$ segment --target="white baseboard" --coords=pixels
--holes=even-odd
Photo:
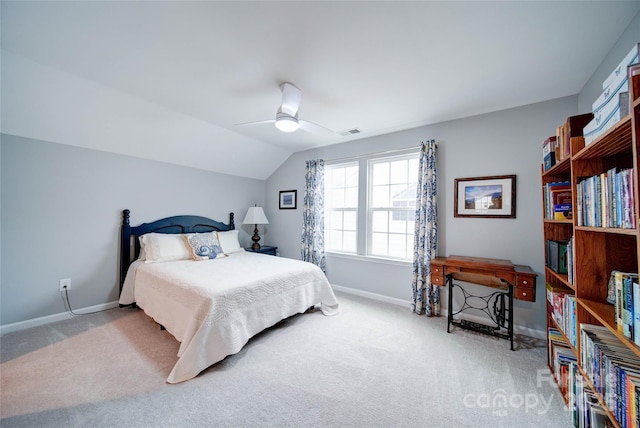
[[[331,284],[333,289],[349,294],[357,295],[375,300],[393,304],[412,309],[412,303],[408,301],[361,290],[334,284]],[[539,339],[546,340],[546,332],[514,324],[514,334],[519,334]],[[481,323],[486,322],[486,320],[480,316],[476,316],[469,314],[464,317],[470,321],[480,322]],[[446,317],[448,315],[448,311],[446,307],[441,307],[441,314]]]
[[[339,291],[349,294],[356,295],[364,297],[371,299],[409,308],[412,308],[412,302],[390,297],[379,294],[334,284],[331,284],[332,288]]]
[[[19,322],[0,326],[0,335],[26,329],[72,318],[75,316],[67,312],[64,312],[47,316]],[[74,312],[79,315],[110,309],[118,307],[118,301],[78,309],[74,309]]]

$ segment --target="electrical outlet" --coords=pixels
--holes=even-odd
[[[65,289],[68,291],[69,291],[71,286],[71,279],[69,278],[65,279],[60,279],[59,284],[59,291],[64,293]]]

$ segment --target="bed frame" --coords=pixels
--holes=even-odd
[[[151,232],[172,234],[191,233],[198,233],[216,231],[227,231],[235,229],[234,220],[234,213],[230,212],[229,223],[225,224],[205,217],[197,216],[190,216],[186,215],[163,218],[150,223],[145,223],[134,227],[130,226],[130,210],[126,209],[122,212],[121,238],[120,249],[120,293],[121,293],[127,271],[132,261],[138,258],[140,250],[139,236]]]

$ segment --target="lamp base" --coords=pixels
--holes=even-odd
[[[259,250],[261,247],[259,243],[260,237],[258,231],[257,224],[256,224],[254,229],[254,233],[251,240],[255,242],[251,245],[252,250]]]

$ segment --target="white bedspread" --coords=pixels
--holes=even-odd
[[[325,316],[337,313],[338,303],[325,274],[315,265],[297,260],[248,252],[238,252],[224,258],[202,261],[175,261],[149,264],[134,262],[129,269],[120,299],[120,304],[136,303],[148,315],[167,329],[181,344],[178,353],[179,358],[166,382],[177,383],[190,379],[206,368],[232,354],[238,353],[251,337],[263,330],[290,316],[301,312],[318,303]]]

